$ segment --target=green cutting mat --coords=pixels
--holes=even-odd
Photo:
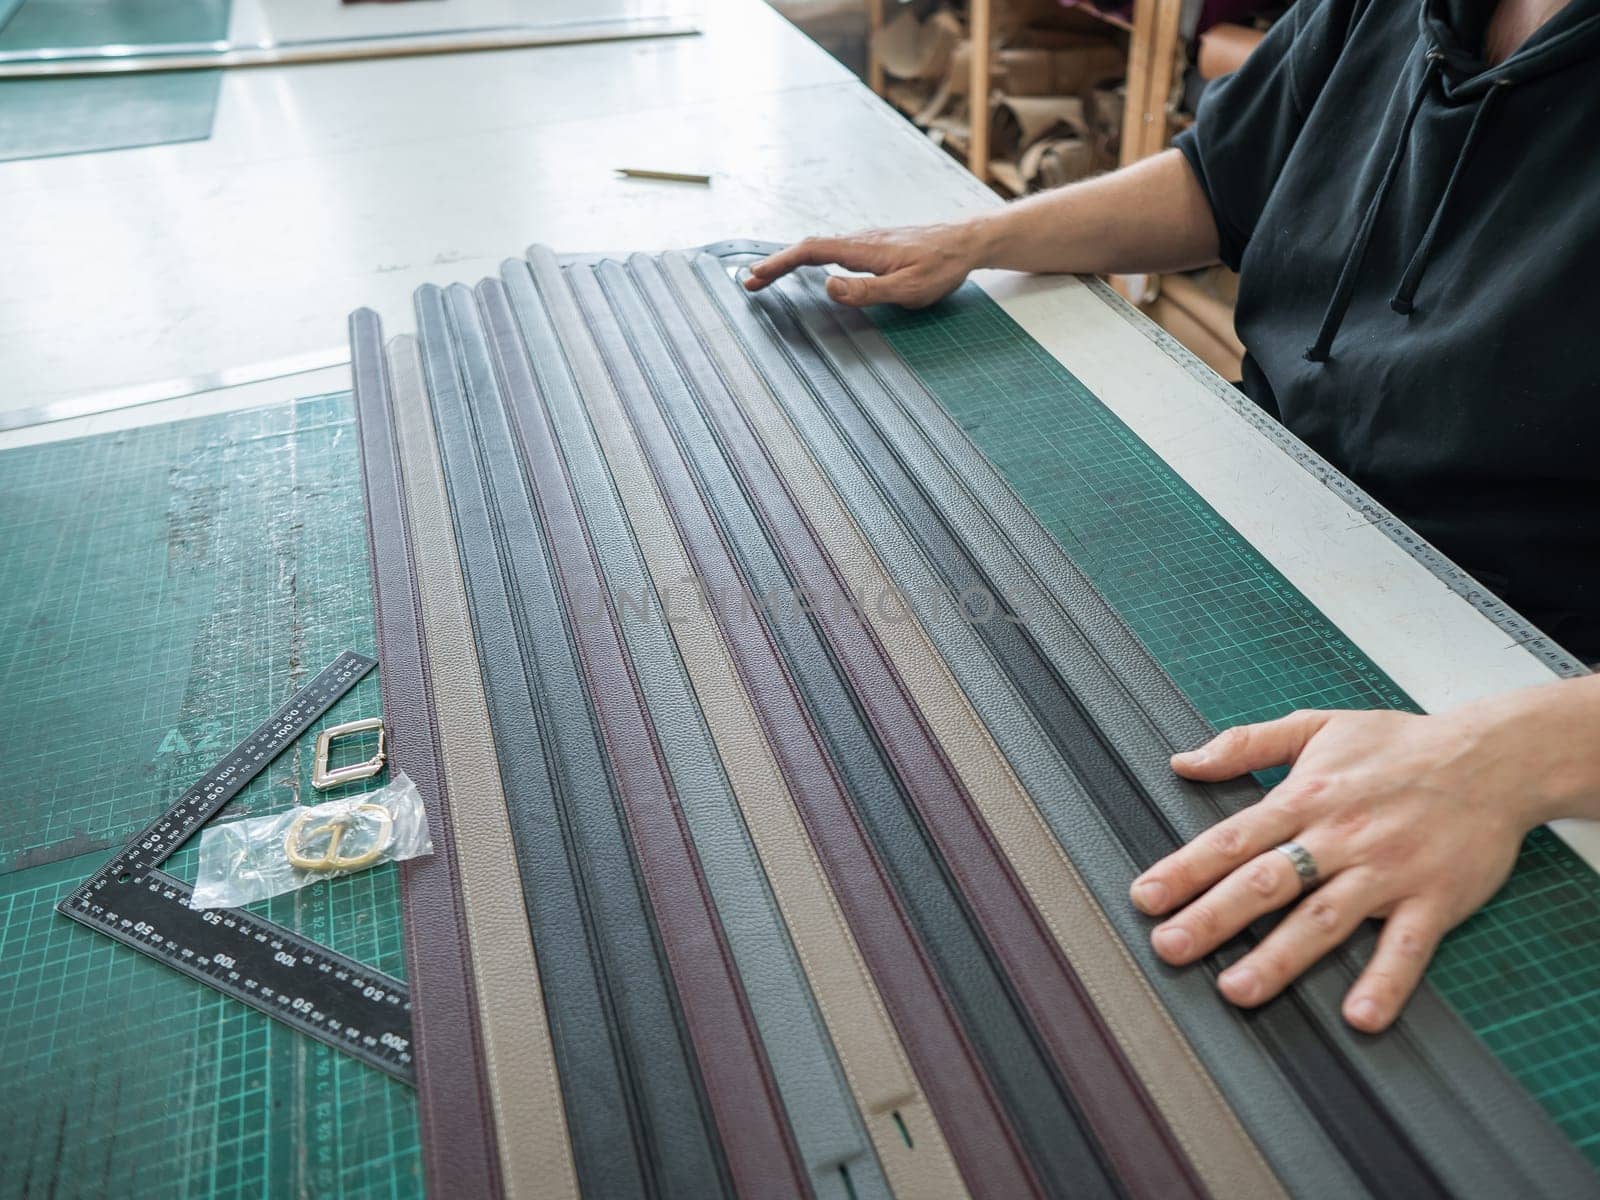
[[[1303,707],[1417,708],[1413,702],[1090,392],[972,284],[926,313],[873,311],[878,325],[1208,719],[1218,727],[1263,720]],[[1600,1163],[1600,878],[1553,835],[1541,829],[1527,840],[1515,876],[1490,905],[1447,938],[1430,972],[1432,982],[1598,1167]]]
[[[413,1095],[403,1087],[56,916],[52,905],[216,756],[341,648],[371,649],[371,612],[353,423],[348,398],[340,396],[0,454],[0,720],[9,771],[0,782],[0,1052],[9,1079],[0,1111],[12,1136],[0,1140],[0,1196],[414,1196],[421,1193]],[[876,314],[887,334],[1213,722],[1222,726],[1312,705],[1411,707],[1410,700],[1056,362],[1033,346],[989,300],[969,291],[923,315]],[[1497,900],[1447,941],[1432,980],[1594,1161],[1600,1158],[1600,890],[1595,876],[1550,835],[1531,837],[1514,878]],[[275,901],[271,915],[382,969],[402,970],[396,881],[389,866]],[[281,762],[234,803],[250,810],[290,804],[308,787],[304,755]],[[338,721],[377,711],[371,679],[329,716]]]
[[[107,1197],[413,1197],[421,1193],[413,1091],[56,914],[53,905],[340,650],[374,648],[364,520],[351,403],[338,396],[0,453],[0,722],[7,770],[0,777],[0,1098],[0,1196]],[[403,974],[397,879],[392,864],[259,905],[276,919],[380,969]],[[309,794],[309,735],[234,800],[230,813],[277,810]],[[375,715],[380,708],[375,675],[342,700],[327,721]],[[172,860],[174,872],[192,879],[193,846]]]
[[[222,72],[207,70],[87,77],[0,81],[0,162],[204,139],[210,136]],[[231,0],[0,0],[0,50],[12,51],[62,47],[151,44],[219,40],[227,36]]]

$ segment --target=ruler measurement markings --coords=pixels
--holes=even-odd
[[[175,803],[57,906],[61,913],[403,1081],[413,1082],[409,998],[406,985],[271,921],[237,909],[196,910],[189,907],[190,885],[156,868],[377,664],[347,650],[182,794]]]

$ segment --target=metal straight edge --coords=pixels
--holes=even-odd
[[[496,27],[439,33],[263,43],[203,43],[140,47],[115,47],[108,51],[57,49],[0,54],[0,79],[66,77],[289,65],[582,44],[699,35],[697,26],[671,17],[655,16],[614,20]]]
[[[350,364],[349,348],[343,345],[247,366],[98,391],[32,406],[0,412],[0,432],[173,400],[245,384],[257,383]]]
[[[1241,392],[1220,377],[1178,341],[1098,277],[1080,277],[1090,290],[1124,317],[1202,385],[1358,514],[1365,522],[1377,528],[1422,566],[1559,677],[1570,678],[1589,674],[1589,669],[1480,583]]]

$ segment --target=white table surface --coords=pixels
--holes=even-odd
[[[999,203],[991,193],[759,0],[707,0],[693,15],[701,37],[240,71],[225,75],[209,141],[0,165],[0,410],[27,408],[145,384],[341,354],[348,311],[369,304],[395,329],[408,327],[412,289],[424,282],[475,281],[535,240],[565,251],[675,248],[736,237],[783,241],[815,232],[946,219]],[[1431,711],[1552,677],[1547,669],[1255,430],[1199,378],[1078,280],[987,274],[980,280],[1020,323],[1093,390],[1413,697]],[[237,0],[235,38],[326,36],[674,10],[662,4],[437,0],[422,4],[336,6],[319,0]],[[2,434],[0,447],[257,404],[349,386],[340,366]],[[711,173],[710,187],[615,178],[619,166]],[[1600,866],[1600,830],[1566,822],[1559,832]]]

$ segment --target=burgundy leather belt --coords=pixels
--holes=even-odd
[[[376,313],[363,308],[350,317],[354,388],[360,432],[384,707],[392,765],[414,780],[425,802],[434,854],[402,863],[401,880],[424,1140],[431,1150],[425,1157],[427,1185],[433,1194],[467,1198],[499,1194],[498,1160],[482,1068],[483,1058],[469,959],[470,949],[454,855],[453,832],[445,807],[451,801],[439,771],[417,592],[380,324]]]

